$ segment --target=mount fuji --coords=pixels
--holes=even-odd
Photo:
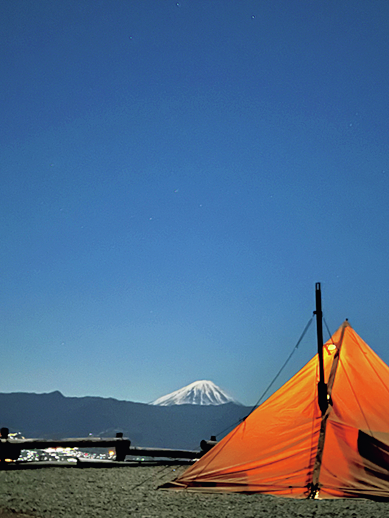
[[[201,380],[192,383],[182,388],[157,399],[150,404],[154,405],[163,406],[182,405],[186,404],[195,405],[220,405],[228,403],[237,403],[236,401],[211,381]]]

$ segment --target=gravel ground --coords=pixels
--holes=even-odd
[[[383,518],[389,516],[389,503],[369,501],[361,499],[339,500],[297,500],[261,495],[221,494],[199,494],[181,491],[161,491],[155,489],[161,484],[172,479],[185,468],[172,466],[145,467],[64,469],[56,467],[32,470],[8,471],[0,471],[0,518],[24,518],[39,517],[52,518],[99,517],[180,518],[222,518],[226,517],[249,518],[259,517],[338,518],[358,517],[369,518]]]

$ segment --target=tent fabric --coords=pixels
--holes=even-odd
[[[367,497],[385,499],[389,498],[389,368],[357,334],[346,321],[323,347],[325,380],[328,385],[328,408],[323,416],[318,405],[319,360],[317,354],[293,377],[206,454],[174,481],[162,487],[203,491],[263,493],[296,498],[316,497],[323,498]]]

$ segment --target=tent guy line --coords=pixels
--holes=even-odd
[[[266,388],[255,404],[247,415],[243,417],[238,421],[234,423],[215,435],[215,437],[223,436],[226,431],[234,427],[245,420],[253,412],[254,412],[276,381],[298,348],[300,344],[308,330],[313,320],[314,314],[309,320],[296,344],[293,348],[291,352],[281,367],[272,380]]]
[[[278,378],[292,357],[295,352],[298,348],[300,344],[307,332],[313,320],[314,316],[312,316],[308,322],[292,351],[273,379],[260,397],[250,413],[251,414],[259,405]]]

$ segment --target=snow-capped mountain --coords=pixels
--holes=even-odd
[[[178,390],[159,398],[150,404],[164,406],[190,404],[199,405],[219,405],[231,402],[238,403],[223,391],[211,381],[201,380],[192,383]]]

